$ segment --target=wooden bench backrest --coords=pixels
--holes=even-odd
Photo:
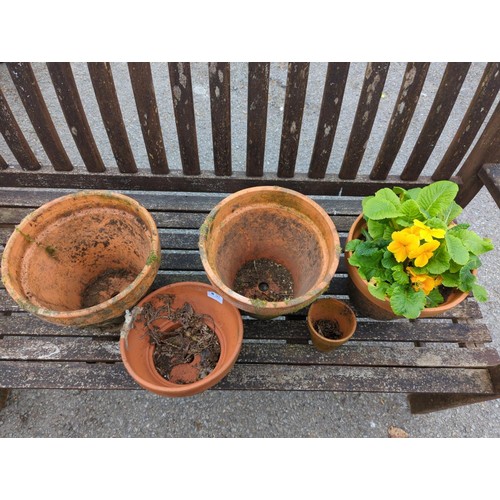
[[[169,163],[163,139],[150,63],[129,63],[128,68],[150,168],[137,165],[129,140],[109,63],[88,63],[88,69],[102,119],[118,168],[111,168],[103,162],[82,103],[70,63],[47,63],[47,67],[66,121],[84,164],[72,165],[44,99],[30,63],[6,63],[29,119],[52,165],[41,165],[23,134],[0,87],[0,131],[21,168],[11,168],[0,154],[0,186],[22,186],[228,192],[256,185],[272,184],[292,188],[307,194],[369,195],[381,187],[397,185],[407,187],[424,185],[438,179],[452,179],[461,185],[459,200],[464,207],[483,186],[477,172],[484,164],[500,162],[500,103],[496,106],[475,145],[470,149],[500,90],[500,63],[488,63],[471,101],[445,154],[431,175],[421,175],[446,124],[470,67],[470,63],[448,63],[426,119],[404,168],[396,175],[391,171],[419,101],[430,63],[407,63],[399,93],[381,145],[368,175],[358,173],[375,120],[390,63],[367,63],[359,99],[343,160],[335,171],[327,171],[349,73],[349,63],[328,63],[322,100],[317,119],[317,130],[307,173],[296,173],[296,165],[310,63],[289,63],[281,133],[278,166],[272,174],[263,168],[269,95],[270,63],[248,63],[248,89],[246,171],[235,172],[232,165],[230,85],[230,63],[208,63],[208,70],[213,142],[213,171],[200,170],[200,166],[190,63],[168,63],[168,68],[181,163],[178,167]],[[466,159],[455,173],[467,153]]]

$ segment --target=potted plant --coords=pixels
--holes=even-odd
[[[493,248],[491,240],[478,236],[467,224],[454,222],[463,210],[454,200],[458,192],[458,185],[450,181],[438,181],[423,188],[405,189],[398,187],[381,189],[372,196],[364,197],[362,204],[363,211],[352,226],[348,236],[346,247],[347,266],[351,284],[351,297],[356,307],[364,313],[377,319],[392,319],[402,316],[410,319],[435,316],[455,306],[463,301],[471,291],[479,302],[487,300],[486,290],[477,282],[477,269],[481,264],[479,256]]]
[[[275,186],[266,186],[245,189],[228,196],[211,211],[200,230],[199,246],[201,259],[209,280],[221,296],[240,309],[259,318],[272,318],[302,309],[315,300],[329,285],[338,266],[340,251],[339,236],[331,219],[322,207],[308,197],[295,191]]]
[[[56,324],[79,327],[103,323],[123,316],[124,312],[135,305],[147,292],[153,282],[159,268],[161,255],[160,240],[155,223],[150,213],[135,200],[122,194],[105,191],[80,191],[50,201],[32,212],[21,221],[7,242],[2,259],[2,279],[6,289],[19,306],[42,319]]]
[[[241,349],[243,337],[243,323],[238,309],[222,298],[210,285],[194,282],[178,282],[156,290],[141,300],[129,315],[121,330],[120,351],[126,370],[141,387],[161,396],[180,397],[198,394],[219,382],[232,369]]]

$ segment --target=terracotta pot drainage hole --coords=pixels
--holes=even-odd
[[[94,306],[107,300],[117,295],[129,285],[133,282],[137,275],[138,274],[125,269],[109,269],[99,275],[89,283],[82,293],[82,308],[86,308]]]
[[[233,286],[235,292],[252,300],[263,300],[269,302],[278,302],[293,298],[294,294],[294,284],[292,275],[286,267],[270,259],[262,258],[248,261],[240,268],[236,275]]]

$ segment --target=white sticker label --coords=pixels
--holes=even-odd
[[[209,297],[215,300],[221,304],[223,303],[223,298],[219,295],[216,293],[212,291],[208,291],[207,293],[208,297]]]

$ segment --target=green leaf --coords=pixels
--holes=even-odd
[[[446,231],[448,228],[447,224],[442,220],[436,217],[433,217],[425,222],[425,224],[429,227],[433,229],[442,229]]]
[[[472,274],[472,270],[476,268],[474,260],[470,260],[467,264],[463,266],[459,273],[459,285],[458,287],[462,292],[471,291],[473,287],[476,282],[476,276]]]
[[[347,243],[344,250],[352,252],[356,250],[357,246],[361,243],[361,240],[357,239],[355,239],[348,242]]]
[[[377,191],[374,196],[365,198],[362,203],[363,207],[363,213],[368,219],[379,220],[398,217],[402,215],[400,207],[401,207],[401,203],[397,195],[389,188],[384,188]]]
[[[412,199],[405,201],[401,206],[401,210],[404,216],[408,221],[412,223],[414,219],[422,220],[422,215],[420,211],[420,207],[416,201]]]
[[[457,273],[446,272],[441,275],[443,279],[443,280],[442,284],[446,287],[452,288],[456,288],[459,286],[460,282],[458,271]]]
[[[389,287],[388,283],[382,281],[378,281],[374,283],[370,282],[368,285],[368,289],[371,294],[375,297],[381,300],[385,300],[387,290]]]
[[[458,192],[458,185],[450,181],[443,180],[435,182],[423,188],[417,197],[417,202],[422,209],[429,213],[430,216],[433,217],[444,211],[454,199]]]
[[[462,213],[463,208],[454,201],[452,201],[440,215],[447,225],[448,225]]]
[[[398,264],[394,256],[390,251],[386,250],[382,259],[381,263],[383,267],[387,269],[391,269]]]
[[[395,314],[403,316],[409,319],[414,319],[418,317],[425,306],[426,298],[424,291],[416,291],[409,287],[403,287],[398,285],[398,286],[394,288],[390,301],[391,307]]]
[[[429,294],[427,296],[427,307],[435,307],[439,305],[444,302],[444,298],[443,297],[437,288],[436,288],[432,290],[431,290]]]
[[[395,194],[401,197],[401,196],[404,198],[406,196],[407,190],[403,188],[398,186],[394,186],[392,189]]]
[[[448,232],[445,237],[447,249],[450,256],[453,261],[460,265],[464,265],[468,262],[469,258],[469,253],[467,249],[459,238]]]
[[[450,265],[450,256],[447,250],[445,245],[440,245],[431,258],[426,266],[429,273],[435,275],[439,275],[443,273],[449,269]]]
[[[488,294],[485,288],[480,285],[476,283],[472,286],[472,290],[473,294],[477,301],[482,302],[486,302],[488,299]]]
[[[406,191],[406,199],[410,199],[417,200],[418,197],[422,189],[423,188],[413,188]]]
[[[373,220],[369,219],[367,222],[368,231],[371,237],[375,239],[383,237],[387,224]]]
[[[392,268],[392,276],[395,282],[399,284],[404,285],[408,284],[410,281],[410,279],[408,275],[404,270],[404,268],[402,264],[398,264]]]
[[[474,232],[466,229],[461,231],[460,236],[459,236],[467,250],[475,255],[479,255],[494,249],[491,239],[486,238],[482,238]]]

